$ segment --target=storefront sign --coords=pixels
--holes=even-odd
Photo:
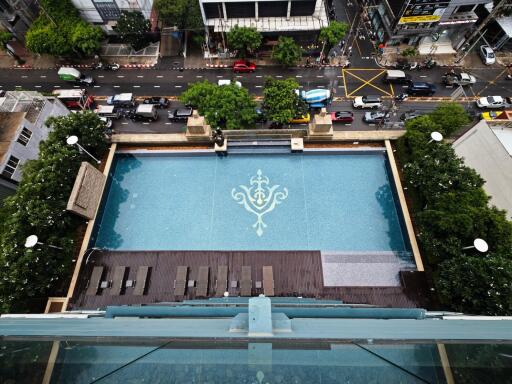
[[[444,0],[410,0],[405,9],[399,21],[399,24],[412,23],[430,23],[439,21],[449,3]]]

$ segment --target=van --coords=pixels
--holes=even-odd
[[[390,83],[401,84],[409,84],[411,81],[411,76],[400,70],[387,70],[384,76],[383,81],[388,84]]]
[[[415,96],[431,96],[436,92],[436,88],[435,85],[429,83],[423,82],[413,82],[411,83],[410,83],[407,89],[407,94]]]
[[[125,107],[129,108],[135,106],[134,98],[132,93],[120,93],[122,94],[118,94],[108,97],[107,99],[107,103],[108,105],[112,105],[120,107]]]
[[[379,96],[374,96],[368,95],[370,96],[358,96],[354,98],[353,103],[353,107],[357,109],[376,109],[382,107],[382,102]]]
[[[111,105],[99,105],[97,110],[95,111],[97,115],[101,118],[118,119],[121,117],[119,111],[115,109],[115,107]]]
[[[82,84],[88,86],[94,85],[94,79],[90,76],[86,76],[76,69],[71,67],[61,67],[58,72],[58,75],[61,80],[74,82],[77,84]]]
[[[140,104],[133,113],[131,113],[129,117],[133,120],[156,121],[158,118],[158,112],[156,106],[152,104]]]

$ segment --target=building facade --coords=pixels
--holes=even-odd
[[[112,27],[115,26],[120,15],[121,11],[140,11],[146,18],[150,20],[153,6],[153,0],[72,0],[73,5],[78,9],[82,18],[90,23],[101,26],[107,34],[108,33],[113,31]]]
[[[22,165],[28,160],[37,159],[39,151],[39,143],[47,138],[50,129],[45,123],[48,117],[67,115],[70,111],[56,98],[45,97],[37,92],[15,91],[8,91],[0,100],[0,196],[14,191],[22,176],[21,171]]]
[[[236,25],[243,27],[254,27],[265,36],[276,37],[280,35],[292,35],[300,40],[309,41],[316,39],[316,34],[311,34],[312,31],[318,31],[323,27],[328,26],[328,19],[324,0],[223,0],[199,0],[200,8],[204,24],[209,35],[222,34],[229,32]]]
[[[402,44],[417,45],[423,42],[432,45],[434,52],[436,45],[451,45],[454,51],[464,43],[464,34],[477,22],[478,17],[475,11],[479,4],[487,4],[488,0],[380,0],[369,0],[367,5],[368,17],[374,29],[379,40],[390,45],[397,45]]]
[[[24,43],[25,39],[25,34],[28,29],[37,16],[38,16],[39,8],[36,0],[0,0],[0,29],[3,29],[12,33],[17,40]]]

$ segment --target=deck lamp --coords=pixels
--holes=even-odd
[[[48,244],[45,244],[41,242],[40,243],[37,235],[31,235],[27,237],[24,246],[27,248],[32,248],[36,245],[38,244],[41,245],[45,245],[52,248],[56,249],[63,250],[63,248]]]
[[[434,141],[437,142],[441,142],[443,139],[443,135],[439,132],[435,131],[430,134],[431,140],[427,143],[430,143]]]
[[[79,150],[84,152],[100,165],[101,161],[97,159],[83,147],[78,143],[78,137],[74,135],[67,137],[66,142],[67,144],[73,146],[71,145],[76,145],[79,149]]]
[[[471,249],[475,248],[478,251],[482,253],[484,253],[488,251],[489,247],[486,241],[480,238],[476,238],[474,241],[472,246],[470,246],[462,248],[463,250],[467,249]]]

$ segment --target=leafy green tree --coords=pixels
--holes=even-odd
[[[32,24],[26,34],[26,46],[31,52],[41,54],[48,54],[56,56],[75,55],[90,55],[98,51],[104,35],[98,26],[92,26],[81,19],[79,13],[69,0],[40,0],[41,6],[44,10]]]
[[[328,27],[324,27],[320,30],[319,37],[319,41],[324,44],[330,47],[334,46],[342,40],[349,28],[349,26],[347,23],[335,21],[331,21]]]
[[[498,255],[484,256],[480,255],[472,256],[464,255],[440,263],[436,286],[441,300],[455,310],[470,314],[499,315],[505,316],[512,315],[512,260]]]
[[[437,108],[429,114],[430,119],[441,127],[442,132],[446,135],[450,135],[457,131],[466,125],[470,123],[470,119],[467,113],[462,105],[458,103],[452,102],[444,102],[439,104]]]
[[[66,205],[78,170],[82,161],[88,161],[86,155],[80,153],[77,149],[66,144],[66,138],[72,134],[80,137],[81,144],[96,156],[101,157],[107,148],[104,131],[105,125],[92,111],[63,117],[51,118],[47,122],[51,129],[48,139],[40,144],[39,158],[25,163],[22,169],[22,178],[15,195],[6,198],[0,216],[4,218],[0,224],[0,312],[8,312],[34,310],[34,302],[40,304],[61,284],[68,279],[75,247],[74,240],[78,226],[83,220],[67,212]],[[36,233],[43,243],[64,248],[60,250],[43,245],[28,249],[23,246],[26,237]]]
[[[166,26],[175,26],[179,29],[200,29],[204,27],[198,1],[182,0],[156,0],[154,4],[155,8],[158,12],[159,18],[164,24]]]
[[[294,79],[276,80],[268,77],[265,82],[264,91],[263,110],[268,119],[278,124],[287,124],[291,118],[305,114],[307,111],[307,107],[305,103],[302,99],[295,91],[299,89],[299,85]]]
[[[130,45],[136,52],[147,46],[149,41],[147,36],[151,29],[151,25],[149,20],[145,19],[144,15],[139,11],[122,11],[117,23],[116,30],[123,42]]]
[[[11,33],[7,31],[0,31],[0,49],[3,49],[6,45],[12,38],[12,33]]]
[[[260,33],[255,28],[249,27],[240,27],[236,25],[227,33],[227,39],[228,45],[231,50],[237,50],[240,57],[246,57],[248,53],[252,53],[257,50],[260,46],[262,41],[262,37]]]
[[[302,56],[303,50],[291,37],[280,36],[278,40],[278,44],[274,48],[272,54],[272,59],[277,61],[284,66],[288,67],[296,65],[300,61]]]
[[[181,95],[180,100],[197,108],[200,114],[204,116],[209,124],[214,128],[219,127],[225,129],[242,129],[253,124],[256,119],[256,104],[246,89],[233,84],[220,86],[205,81],[203,82],[194,84],[190,87]]]
[[[413,57],[417,55],[418,55],[418,53],[417,49],[413,47],[409,47],[409,48],[404,49],[401,53],[402,56],[407,57]]]
[[[100,51],[101,46],[100,42],[103,38],[103,33],[100,29],[89,24],[84,22],[77,24],[70,36],[71,42],[74,48],[78,50],[88,56]]]

